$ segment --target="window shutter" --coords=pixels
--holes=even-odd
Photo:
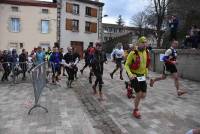
[[[97,9],[93,8],[91,8],[91,16],[93,17],[97,17]]]
[[[97,31],[97,23],[91,23],[91,32],[96,33]]]
[[[70,19],[66,19],[66,30],[72,30],[72,20]]]
[[[66,3],[66,12],[72,13],[73,7],[74,6],[70,3]]]

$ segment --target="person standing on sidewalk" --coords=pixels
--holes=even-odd
[[[102,45],[100,43],[96,43],[96,47],[94,55],[94,58],[92,62],[92,69],[96,78],[96,80],[93,86],[92,87],[95,95],[96,94],[97,94],[96,88],[98,84],[99,86],[99,94],[100,100],[103,100],[102,89],[103,79],[102,81],[103,70],[103,66],[104,62],[106,62],[105,56],[102,51]]]
[[[19,63],[20,67],[22,70],[23,75],[22,80],[26,80],[26,72],[28,68],[27,66],[28,58],[26,52],[26,50],[24,49],[22,49],[22,52],[19,56]]]
[[[120,42],[118,45],[117,43],[117,48],[113,50],[112,54],[111,52],[111,57],[112,57],[116,64],[116,68],[114,69],[112,73],[110,73],[110,76],[113,80],[113,76],[116,71],[120,68],[120,79],[123,80],[123,75],[122,77],[123,69],[122,62],[124,58],[124,51],[122,47],[122,45]]]
[[[177,52],[175,48],[179,47],[178,46],[178,41],[174,40],[173,40],[170,48],[165,52],[165,56],[163,58],[164,64],[163,68],[163,72],[162,76],[152,79],[150,79],[150,86],[153,87],[154,83],[158,81],[166,79],[166,78],[169,73],[173,75],[175,86],[177,91],[177,95],[180,96],[186,93],[186,91],[180,89],[179,78],[176,65],[177,63]]]
[[[130,52],[128,56],[125,64],[125,68],[127,72],[131,82],[131,84],[134,89],[136,93],[135,101],[134,104],[135,106],[133,110],[133,116],[139,119],[141,118],[141,115],[139,111],[139,104],[141,100],[145,98],[147,89],[146,77],[148,72],[149,61],[150,57],[146,49],[147,39],[143,36],[139,38],[138,42],[138,46],[137,50],[133,51]]]

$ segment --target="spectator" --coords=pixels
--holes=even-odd
[[[8,77],[11,72],[11,67],[9,62],[11,61],[11,52],[6,50],[4,50],[2,60],[3,64],[2,64],[4,71],[4,73],[1,79],[1,81],[6,81],[4,80],[8,81]]]
[[[26,53],[25,49],[22,49],[22,52],[19,56],[19,63],[20,67],[22,70],[23,75],[22,80],[25,80],[26,78],[27,64],[26,62],[28,61],[27,53]]]
[[[177,31],[179,22],[176,16],[171,16],[171,19],[170,17],[168,24],[169,22],[170,34],[170,41],[178,39],[177,38]]]

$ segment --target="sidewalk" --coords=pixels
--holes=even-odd
[[[37,108],[32,111],[31,115],[28,115],[27,113],[31,106],[34,100],[33,97],[33,89],[31,84],[27,83],[18,84],[14,86],[6,85],[1,85],[0,90],[0,134],[94,134],[96,133],[92,126],[89,116],[84,112],[83,107],[81,103],[77,98],[73,90],[71,89],[67,89],[64,80],[61,85],[47,85],[51,88],[45,88],[40,99],[40,104],[48,108],[49,113],[44,113],[43,109]]]
[[[105,65],[104,76],[104,83],[103,90],[106,100],[102,102],[99,102],[97,97],[91,95],[92,90],[87,78],[89,69],[84,70],[83,76],[79,72],[79,79],[73,83],[73,89],[68,89],[63,76],[62,79],[58,85],[48,85],[48,88],[45,88],[40,99],[40,104],[48,108],[49,113],[45,113],[42,109],[35,109],[30,116],[27,113],[33,101],[33,89],[31,83],[24,83],[13,86],[4,84],[0,84],[0,134],[121,134],[119,133],[128,134],[183,134],[188,130],[192,128],[200,127],[200,89],[199,91],[200,83],[187,80],[181,80],[181,83],[188,92],[188,94],[181,97],[177,97],[173,81],[169,78],[166,80],[155,84],[153,89],[148,87],[148,93],[146,98],[142,105],[141,111],[143,119],[139,120],[132,117],[133,100],[128,99],[126,96],[126,92],[124,82],[119,79],[119,73],[115,74],[113,79],[110,78],[109,73],[114,67],[114,63],[108,62],[110,63]],[[155,73],[150,73],[150,77],[159,75]],[[83,63],[79,64],[82,68]],[[126,76],[124,72],[124,77]]]

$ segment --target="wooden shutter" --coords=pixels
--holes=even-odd
[[[73,7],[74,6],[70,3],[66,3],[66,12],[72,13]]]
[[[93,8],[91,8],[91,16],[93,17],[97,17],[97,9]]]
[[[66,19],[66,30],[72,30],[72,20],[70,19]]]
[[[96,33],[97,31],[97,23],[91,23],[91,31],[90,32]]]

